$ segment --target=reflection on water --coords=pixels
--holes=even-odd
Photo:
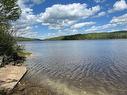
[[[40,84],[47,86],[58,93],[58,95],[127,95],[127,40],[95,40],[97,41],[92,40],[88,41],[53,41],[31,42],[22,42],[19,44],[24,44],[27,50],[28,50],[33,53],[33,56],[31,57],[27,60],[28,64],[29,71],[26,76],[25,78],[30,80],[35,83]]]

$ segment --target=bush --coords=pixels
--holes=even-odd
[[[0,16],[0,56],[2,56],[2,65],[4,66],[5,64],[9,64],[10,62],[14,62],[14,64],[20,63],[19,62],[20,59],[23,62],[25,60],[25,56],[22,56],[18,54],[22,52],[23,52],[24,49],[20,46],[17,43],[14,37],[15,32],[12,29],[11,31],[11,26],[10,22],[14,21],[18,19],[21,13],[21,11],[18,5],[17,4],[17,0],[0,0],[0,13],[1,11]]]

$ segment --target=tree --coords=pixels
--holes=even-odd
[[[18,52],[16,51],[18,46],[13,36],[14,32],[15,31],[11,30],[11,22],[14,21],[15,21],[20,17],[21,11],[17,3],[17,0],[0,0],[0,56],[3,56],[3,60],[5,59],[5,56],[9,57],[12,56]],[[4,61],[2,61],[4,62],[6,61]]]
[[[8,23],[9,21],[13,21],[18,19],[21,13],[21,11],[17,3],[17,0],[0,0],[0,23]]]

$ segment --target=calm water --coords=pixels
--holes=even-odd
[[[25,48],[29,51],[33,53],[33,55],[27,60],[27,64],[29,69],[29,71],[26,76],[26,79],[28,79],[38,84],[47,86],[58,93],[58,95],[127,95],[127,40],[88,40],[84,41],[53,41],[23,42],[19,43],[25,45]]]

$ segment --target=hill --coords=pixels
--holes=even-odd
[[[127,31],[117,31],[115,32],[109,32],[95,33],[82,34],[78,34],[66,36],[54,37],[55,38],[44,39],[47,40],[85,40],[89,39],[87,40],[101,39],[126,39],[127,37]]]
[[[43,41],[40,39],[28,38],[21,37],[17,37],[16,40],[19,41]]]

